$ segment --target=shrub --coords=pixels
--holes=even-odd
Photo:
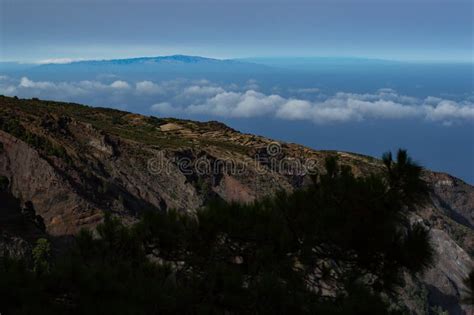
[[[50,264],[49,262],[51,254],[51,249],[50,244],[48,240],[43,238],[37,239],[36,245],[33,249],[32,253],[33,257],[34,266],[34,270],[37,274],[41,275],[47,273],[49,273],[50,269]]]

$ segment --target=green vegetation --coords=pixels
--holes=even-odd
[[[135,314],[395,314],[387,300],[402,283],[402,272],[420,273],[431,265],[433,254],[427,232],[422,225],[408,223],[406,212],[427,195],[426,187],[420,178],[421,168],[412,162],[405,151],[399,151],[395,162],[390,154],[384,156],[385,172],[356,178],[348,167],[340,166],[334,157],[326,159],[326,173],[314,177],[311,187],[290,194],[284,193],[249,204],[229,204],[218,201],[213,202],[194,217],[173,211],[161,213],[147,211],[139,222],[129,228],[109,215],[97,229],[98,238],[85,229],[78,235],[72,248],[68,253],[49,259],[49,243],[40,241],[35,249],[34,266],[6,259],[0,262],[0,304],[4,313]]]
[[[229,142],[211,140],[207,140],[203,139],[199,142],[203,145],[214,146],[222,148],[229,151],[239,153],[244,155],[248,154],[248,148],[245,146]]]
[[[411,286],[408,285],[404,287],[404,291],[405,291],[409,300],[414,304],[414,308],[422,314],[429,314],[429,302],[428,298],[429,292],[425,285],[421,284],[418,279],[413,279],[415,282],[415,284]]]
[[[32,253],[34,265],[34,271],[38,274],[50,273],[50,266],[49,262],[51,254],[51,250],[50,245],[48,240],[43,238],[37,239],[36,245],[33,250]]]
[[[56,156],[61,158],[67,161],[68,157],[66,151],[64,148],[51,142],[44,137],[38,135],[30,132],[24,128],[18,119],[13,117],[5,117],[7,118],[0,117],[0,129],[20,139],[49,156]]]
[[[183,120],[171,119],[164,119],[135,115],[115,109],[103,108],[96,108],[77,104],[38,100],[20,100],[3,96],[0,112],[3,118],[0,122],[0,129],[24,140],[28,138],[32,145],[48,146],[42,137],[30,133],[23,128],[21,119],[32,120],[50,113],[73,118],[77,120],[91,125],[95,128],[111,135],[149,145],[153,145],[164,148],[200,147],[204,145],[211,145],[242,153],[246,152],[245,147],[222,141],[206,141],[200,138],[191,141],[178,134],[164,133],[158,127],[169,122],[176,122],[192,129],[198,128],[204,130],[214,130],[221,125],[214,122],[199,123]],[[44,148],[51,151],[47,155],[62,155],[61,148],[49,148]],[[31,120],[27,123],[31,126]]]

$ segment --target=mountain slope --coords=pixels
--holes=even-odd
[[[43,219],[47,233],[57,236],[76,234],[82,227],[93,228],[102,220],[104,212],[111,211],[126,222],[133,222],[140,213],[146,209],[158,211],[172,208],[192,214],[211,198],[247,202],[272,194],[282,189],[290,191],[306,184],[310,179],[310,174],[321,169],[324,159],[330,155],[337,155],[341,163],[351,166],[357,175],[375,171],[381,167],[380,161],[369,157],[343,152],[315,151],[296,144],[279,143],[263,137],[240,133],[218,122],[200,122],[150,117],[109,109],[95,108],[74,104],[0,97],[0,177],[8,179],[8,190],[23,203],[30,201],[36,212]],[[426,171],[424,176],[432,190],[430,204],[417,210],[413,219],[422,221],[431,228],[431,237],[438,254],[436,265],[421,279],[407,279],[407,286],[402,292],[403,302],[416,313],[423,314],[423,310],[439,306],[453,314],[462,314],[470,310],[459,304],[462,280],[473,265],[474,243],[473,223],[474,201],[474,187],[446,174]]]

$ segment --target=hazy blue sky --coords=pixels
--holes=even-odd
[[[235,0],[177,0],[173,1],[119,0],[1,0],[0,61],[33,61],[55,58],[109,58],[180,53],[216,57],[275,56],[356,56],[411,60],[472,60],[473,22],[473,5],[471,0],[376,0],[370,1],[328,0],[324,1],[278,0],[259,0],[255,1]]]

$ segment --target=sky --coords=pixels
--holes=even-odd
[[[401,60],[446,61],[472,61],[473,25],[473,2],[469,0],[330,0],[321,1],[281,0],[176,0],[172,1],[128,0],[0,0],[0,61],[19,61],[26,62],[56,59],[103,59],[138,56],[178,54],[188,54],[222,58],[269,56],[350,56]]]

